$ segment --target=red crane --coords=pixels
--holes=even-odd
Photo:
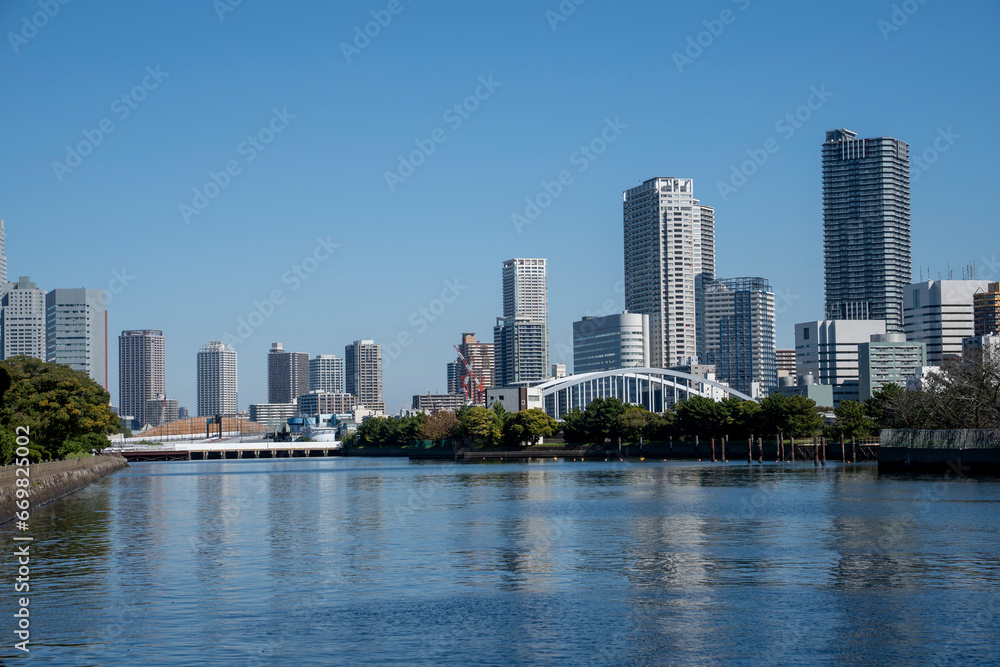
[[[459,358],[464,364],[467,370],[467,375],[464,383],[466,399],[471,401],[476,404],[484,404],[485,402],[483,382],[482,378],[477,374],[470,363],[462,353],[457,345],[454,346]],[[476,387],[470,387],[474,383]]]

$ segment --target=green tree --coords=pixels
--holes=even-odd
[[[563,415],[562,427],[564,438],[567,443],[571,443],[578,444],[587,442],[589,437],[585,422],[585,415],[583,411],[578,408],[574,408]]]
[[[612,433],[613,440],[620,436],[623,442],[637,442],[641,436],[645,438],[651,424],[656,421],[656,416],[645,408],[641,406],[629,405],[616,419],[616,423]]]
[[[837,436],[841,435],[846,438],[857,437],[869,437],[873,432],[875,427],[874,422],[866,413],[864,408],[860,403],[850,400],[846,400],[841,402],[839,407],[834,410],[837,420],[834,431]]]
[[[502,430],[497,430],[494,418],[496,413],[480,406],[467,406],[460,409],[456,415],[460,424],[460,432],[472,446],[480,448],[495,446],[500,440],[502,436]]]
[[[587,442],[603,445],[608,437],[616,437],[615,430],[618,418],[626,409],[626,405],[618,398],[599,398],[590,402],[584,411],[583,424],[587,437]]]
[[[720,437],[725,435],[728,425],[728,415],[724,406],[720,403],[708,398],[700,396],[693,396],[675,405],[674,409],[675,417],[675,432],[683,436],[698,436],[702,438]]]
[[[517,443],[527,442],[531,445],[537,445],[540,438],[552,436],[559,432],[559,423],[540,409],[534,408],[513,414],[507,423],[507,428],[513,441]]]
[[[105,436],[120,431],[121,425],[119,418],[110,410],[110,395],[85,373],[73,370],[64,365],[44,362],[30,357],[18,356],[0,362],[0,426],[13,435],[18,425],[29,428],[32,453],[31,458],[36,460],[57,458],[82,447],[87,451],[104,449],[110,443]],[[88,435],[100,437],[83,438]]]

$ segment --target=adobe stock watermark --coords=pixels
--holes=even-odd
[[[781,147],[781,142],[773,136],[763,142],[762,147],[747,149],[748,159],[737,165],[731,165],[731,173],[728,181],[717,181],[717,189],[724,202],[746,184],[749,178],[756,174]],[[823,85],[810,87],[811,93],[805,103],[775,121],[774,128],[779,133],[784,141],[790,140],[834,94]]]
[[[414,342],[414,336],[422,334],[468,289],[468,285],[461,283],[459,278],[443,280],[443,287],[438,296],[411,313],[407,321],[412,329],[405,329],[401,331],[387,344],[383,346],[383,369],[388,368],[392,362],[400,357],[405,349],[410,347]]]
[[[97,300],[96,307],[106,309],[112,302],[116,296],[124,292],[127,287],[136,279],[136,276],[129,274],[124,266],[121,270],[112,270],[112,276],[109,280],[105,289],[100,291]]]
[[[341,41],[339,47],[348,64],[352,63],[352,58],[358,55],[371,44],[372,40],[376,38],[390,25],[394,17],[404,12],[405,6],[400,0],[389,0],[384,9],[370,11],[373,20],[367,22],[363,26],[355,26],[353,39],[350,43]]]
[[[702,22],[705,30],[687,38],[687,45],[683,53],[676,51],[672,54],[673,61],[679,73],[683,73],[685,67],[693,64],[723,33],[727,25],[732,25],[736,20],[738,16],[732,9],[723,9],[717,19],[706,20]],[[752,0],[731,0],[733,4],[737,5],[740,11],[744,11],[749,8]]]
[[[562,0],[557,7],[555,11],[547,9],[544,15],[550,26],[552,31],[557,30],[558,25],[568,20],[575,12],[578,7],[586,2],[586,0]]]
[[[317,237],[315,246],[312,251],[282,274],[280,282],[288,288],[275,288],[262,300],[254,300],[250,312],[245,316],[237,318],[235,333],[227,332],[221,340],[234,347],[249,339],[287,300],[288,293],[294,293],[318,271],[321,265],[327,261],[340,246],[328,237]]]
[[[941,155],[949,150],[961,136],[953,132],[950,125],[947,129],[938,128],[937,135],[931,145],[919,154],[911,153],[911,183],[914,183],[940,159]]]
[[[435,153],[439,145],[445,143],[449,137],[448,132],[441,126],[431,131],[427,137],[413,140],[417,148],[406,155],[399,154],[397,168],[393,171],[385,171],[384,176],[388,187],[392,193]],[[452,132],[457,131],[471,116],[480,107],[481,103],[489,99],[502,84],[494,80],[492,74],[478,77],[478,84],[472,93],[459,102],[448,107],[442,114],[442,119]]]
[[[613,287],[616,298],[609,298],[604,300],[600,307],[596,310],[584,312],[584,316],[589,317],[603,318],[623,312],[622,298],[625,293],[625,286],[624,281],[617,281]],[[572,329],[565,340],[556,341],[552,347],[552,353],[551,358],[554,363],[566,363],[573,358],[574,348],[573,350],[574,336]],[[600,321],[594,321],[592,325],[595,329],[600,325]],[[584,325],[585,329],[590,327]]]
[[[532,225],[541,216],[542,212],[550,207],[575,181],[574,172],[568,168],[559,172],[552,181],[543,180],[540,184],[541,188],[534,196],[526,197],[523,211],[510,214],[511,221],[518,234],[523,233],[523,228]],[[583,173],[606,151],[609,145],[617,141],[629,126],[621,121],[618,115],[613,120],[608,118],[599,134],[588,142],[579,146],[569,157],[570,166],[575,167],[576,173]]]
[[[116,128],[115,121],[110,117],[105,117],[98,122],[95,128],[82,130],[83,138],[74,145],[65,145],[66,154],[63,162],[53,161],[51,165],[55,176],[60,184],[66,176],[71,173],[83,163],[83,159],[90,155],[104,140],[106,136],[114,132]],[[119,122],[126,120],[138,106],[148,98],[150,92],[155,91],[170,74],[161,70],[160,65],[148,66],[144,69],[146,73],[141,82],[130,90],[114,98],[110,104],[110,111]]]
[[[876,24],[883,37],[884,41],[888,41],[892,33],[897,32],[911,19],[928,0],[905,0],[901,3],[891,5],[892,11],[887,19],[879,19]]]
[[[280,110],[273,107],[271,118],[256,132],[250,135],[236,147],[236,154],[242,158],[242,162],[236,158],[228,160],[219,172],[209,170],[208,175],[209,179],[200,187],[193,188],[193,196],[190,204],[186,202],[180,203],[178,209],[184,223],[189,224],[192,217],[199,215],[208,207],[212,200],[216,199],[231,183],[233,178],[242,172],[243,166],[252,162],[275,140],[276,136],[284,131],[296,116],[284,107]]]
[[[215,10],[220,22],[224,21],[227,14],[233,12],[236,8],[242,4],[243,0],[213,0],[213,9]]]
[[[70,0],[40,0],[37,4],[40,10],[30,16],[22,16],[20,29],[17,33],[8,31],[7,37],[15,54],[19,53],[21,48],[37,35],[39,31],[47,25],[59,12],[62,6],[69,4]]]

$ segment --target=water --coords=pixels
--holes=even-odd
[[[479,665],[996,664],[1000,636],[999,481],[879,476],[874,467],[639,462],[482,464],[351,458],[135,464],[129,469],[32,514],[31,662],[64,665],[181,665],[446,664]],[[11,639],[14,593],[2,595],[6,664],[24,664]],[[14,557],[2,558],[3,581],[12,582]],[[9,546],[13,531],[9,524],[2,531]]]

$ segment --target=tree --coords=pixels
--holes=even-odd
[[[453,438],[457,435],[460,429],[460,424],[458,419],[453,412],[444,410],[439,410],[432,413],[423,423],[419,428],[419,434],[422,439],[434,441],[440,441]]]
[[[460,409],[456,415],[459,421],[461,435],[466,438],[470,445],[481,448],[493,446],[499,442],[503,432],[496,429],[494,420],[495,412],[479,406],[468,406]]]
[[[846,400],[841,402],[839,407],[834,410],[837,420],[834,432],[847,438],[856,437],[869,437],[874,430],[874,422],[866,413],[862,405],[856,401]]]
[[[507,424],[511,439],[518,443],[527,442],[532,445],[537,445],[540,438],[554,435],[559,432],[559,423],[540,409],[534,408],[513,414]]]
[[[120,419],[110,410],[110,395],[86,374],[61,364],[47,363],[31,357],[17,356],[0,362],[0,426],[11,435],[19,425],[29,429],[31,458],[37,460],[57,458],[73,451],[101,450],[109,445],[106,435],[120,431]],[[6,450],[8,438],[4,437],[0,442],[4,449],[5,462],[11,461]]]
[[[675,405],[674,409],[675,417],[675,432],[684,436],[698,436],[702,438],[722,437],[726,432],[728,424],[728,416],[723,405],[711,399],[700,396],[693,396]]]
[[[562,427],[564,438],[566,442],[576,444],[588,442],[588,435],[585,422],[585,415],[583,411],[578,408],[574,408],[563,415]]]
[[[615,426],[612,434],[614,438],[621,437],[624,442],[633,442],[638,441],[640,437],[645,436],[651,424],[655,422],[656,415],[648,411],[645,407],[630,405],[617,417]]]
[[[587,442],[598,444],[604,444],[607,438],[615,436],[614,430],[619,416],[626,411],[626,405],[618,398],[598,398],[590,402],[584,412],[583,425],[587,438]]]

